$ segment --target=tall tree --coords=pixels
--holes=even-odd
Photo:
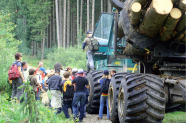
[[[108,12],[111,13],[111,5],[110,0],[108,0]]]
[[[101,0],[101,14],[103,11],[103,0]]]
[[[43,33],[43,39],[41,44],[42,50],[41,60],[45,59],[44,58],[44,54],[45,44],[45,30]]]
[[[79,46],[79,0],[77,0],[77,43]]]
[[[59,37],[60,47],[62,47],[62,4],[61,0],[59,0]]]
[[[52,25],[53,29],[52,31],[53,35],[53,39],[52,39],[54,43],[54,45],[56,45],[57,47],[56,40],[56,25],[55,21],[56,23],[55,16],[55,0],[53,0],[53,22],[52,20],[53,24],[53,27]]]
[[[83,17],[83,0],[81,0],[81,4],[80,17],[80,28],[82,31],[82,27]]]
[[[90,21],[89,20],[89,0],[87,0],[87,30],[89,30]]]
[[[57,41],[58,49],[60,46],[59,33],[59,16],[58,11],[59,13],[58,6],[58,0],[55,0],[56,14],[56,20],[57,34]]]
[[[63,0],[64,4],[63,2],[63,10],[64,8],[63,13],[64,11],[63,16],[63,46],[65,49],[66,45],[66,0]]]
[[[67,14],[67,49],[69,47],[70,43],[70,23],[71,25],[70,18],[70,11],[71,13],[70,8],[70,0],[68,0]]]
[[[94,30],[94,18],[95,14],[94,16],[95,12],[95,0],[92,0],[92,33]]]

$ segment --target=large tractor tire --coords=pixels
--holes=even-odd
[[[120,123],[126,123],[124,122],[135,123],[157,123],[161,123],[164,117],[165,109],[165,98],[164,85],[161,79],[157,76],[149,74],[130,74],[124,77],[123,76],[122,82],[120,86],[118,98],[118,114]]]
[[[119,89],[121,82],[122,79],[124,75],[128,74],[126,73],[118,73],[113,77],[112,77],[109,88],[108,98],[108,102],[109,108],[110,116],[112,123],[117,123],[119,122],[118,113],[118,99]]]
[[[89,81],[90,88],[89,99],[88,97],[89,103],[87,105],[87,112],[90,114],[97,114],[99,112],[100,100],[101,86],[99,82],[98,84],[98,80],[101,79],[102,75],[102,71],[92,71],[87,74],[87,78]]]

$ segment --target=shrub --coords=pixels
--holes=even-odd
[[[10,20],[10,14],[7,14],[1,11],[0,12],[0,50],[1,48],[0,57],[0,87],[0,91],[5,90],[6,87],[10,87],[9,86],[6,81],[7,81],[8,74],[8,70],[12,63],[13,63],[14,59],[14,55],[17,51],[17,47],[19,46],[20,42],[14,38],[14,34],[11,32],[14,30],[15,26]],[[7,88],[6,90],[8,90]]]
[[[45,66],[48,66],[48,69],[53,69],[54,64],[58,62],[62,64],[64,66],[62,67],[67,67],[67,66],[79,68],[86,69],[86,64],[87,62],[86,57],[86,53],[82,51],[82,48],[77,46],[73,47],[69,47],[68,49],[62,48],[57,49],[53,52],[48,54],[47,57],[47,59],[45,63]]]

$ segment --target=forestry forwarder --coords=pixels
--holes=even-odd
[[[118,123],[133,122],[154,122],[152,123],[162,122],[164,117],[165,109],[175,108],[186,103],[186,60],[185,45],[186,41],[185,36],[185,20],[186,0],[110,0],[111,4],[119,11],[114,14],[114,18],[110,19],[110,24],[114,24],[114,34],[109,37],[114,39],[110,46],[113,46],[113,56],[111,55],[107,58],[108,62],[113,59],[131,59],[137,63],[140,63],[139,69],[140,73],[118,73],[112,78],[109,90],[109,108],[112,122]],[[92,92],[101,92],[97,81],[100,76],[100,71],[94,71],[88,75],[92,87],[90,91],[89,103],[87,107],[89,112],[97,108],[99,96],[99,93],[91,95]],[[102,35],[103,32],[101,27],[98,34]],[[108,20],[103,21],[99,23],[106,24]],[[104,62],[100,62],[99,66],[104,64]],[[112,27],[104,30],[112,30]],[[96,29],[93,36],[96,37]],[[107,50],[112,49],[112,47],[108,47]],[[100,50],[97,54],[102,52]],[[105,57],[103,54],[101,58]],[[96,54],[95,56],[95,62],[96,60]]]

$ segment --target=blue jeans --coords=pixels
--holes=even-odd
[[[84,108],[86,99],[86,95],[85,92],[77,92],[73,94],[75,95],[74,96],[72,105],[74,117],[74,119],[76,119],[79,111],[78,108],[79,110],[78,106],[78,103],[80,103],[80,113],[79,120],[83,120],[84,112]]]
[[[72,111],[72,100],[70,101],[63,101],[63,107],[62,105],[63,111],[64,113],[66,118],[70,118],[68,110],[70,108]]]
[[[108,101],[108,96],[102,96],[101,94],[100,100],[100,104],[99,113],[99,117],[102,118],[103,114],[104,104],[106,101],[107,113],[107,118],[110,118],[109,112]]]
[[[87,69],[90,70],[94,70],[94,66],[93,57],[94,53],[93,52],[89,50],[88,52],[87,50],[87,59],[88,57],[87,64]]]
[[[23,88],[18,88],[23,85],[23,82],[21,77],[20,77],[14,80],[12,80],[12,94],[11,98],[14,99],[20,100],[20,98],[22,95],[24,91]]]

